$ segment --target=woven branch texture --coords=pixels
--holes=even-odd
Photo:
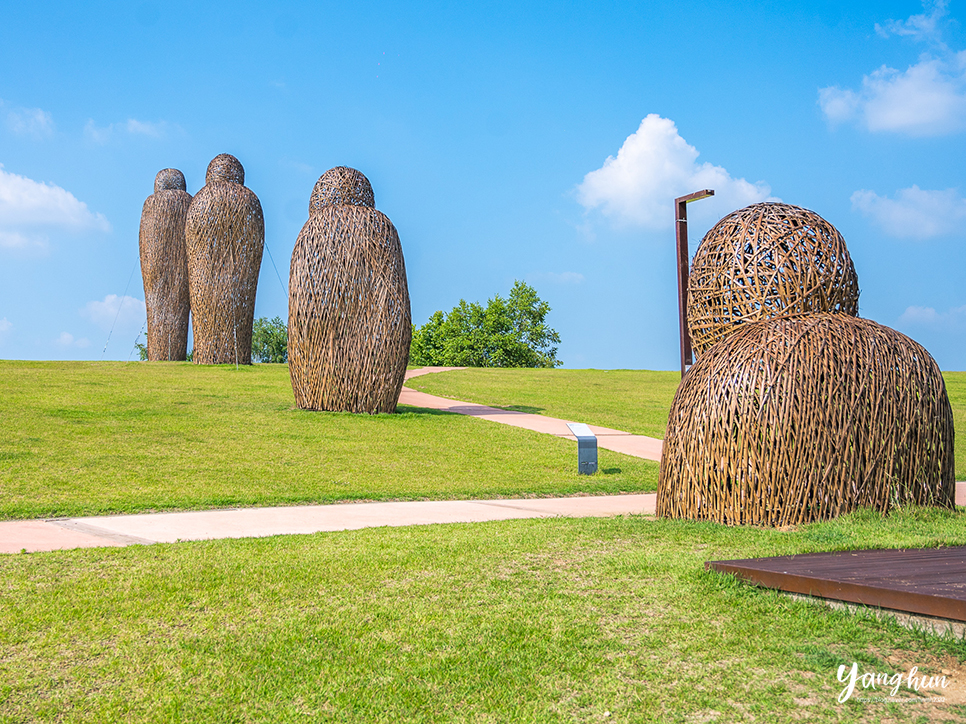
[[[309,206],[309,218],[299,235],[293,253],[290,270],[288,351],[290,372],[296,404],[300,409],[376,413],[394,412],[403,383],[411,338],[411,312],[404,258],[396,229],[387,217],[375,209],[372,188],[365,176],[352,168],[337,167],[326,172],[315,186]]]
[[[905,503],[953,507],[954,495],[954,434],[952,413],[940,369],[924,348],[893,329],[843,314],[811,313],[746,324],[701,356],[682,381],[671,406],[661,465],[656,512],[662,517],[710,520],[728,524],[788,525],[833,518],[865,505],[883,512]]]
[[[855,316],[858,312],[858,280],[843,237],[833,226],[812,211],[783,203],[758,203],[733,212],[722,219],[706,234],[695,253],[689,276],[688,323],[693,349],[699,356],[740,324],[785,314],[812,312],[842,312]]]
[[[182,361],[186,359],[189,316],[190,309],[185,237],[185,222],[192,197],[187,193],[183,173],[176,169],[164,169],[156,175],[153,194],[146,199],[143,206],[139,234],[139,247],[147,316],[147,359],[154,361]]]
[[[192,200],[186,222],[186,244],[194,346],[193,361],[202,364],[250,364],[256,288],[264,245],[264,223],[261,205],[255,194],[244,186],[244,170],[239,161],[229,154],[220,154],[209,164],[205,185]]]

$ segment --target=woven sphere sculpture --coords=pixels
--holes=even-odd
[[[784,314],[811,312],[841,312],[855,317],[858,312],[858,280],[843,237],[834,227],[813,211],[787,204],[768,202],[751,205],[726,215],[706,234],[696,251],[690,271],[687,310],[692,347],[698,356],[741,324]]]
[[[372,414],[394,412],[403,383],[411,339],[411,314],[405,265],[399,237],[391,221],[375,208],[371,184],[361,172],[343,166],[328,170],[315,185],[309,205],[309,218],[297,238],[290,267],[288,346],[289,369],[296,403],[300,409],[356,412]]]
[[[884,512],[904,503],[953,507],[954,495],[954,433],[952,412],[940,370],[926,350],[908,337],[871,321],[841,314],[811,313],[746,324],[702,355],[682,381],[671,406],[660,471],[657,512],[662,517],[710,520],[728,524],[788,525],[828,519],[864,506]]]
[[[147,354],[149,360],[184,361],[186,357],[190,306],[185,237],[185,223],[192,196],[186,192],[186,184],[182,172],[176,169],[163,169],[156,176],[153,194],[144,201],[139,232],[139,248],[147,317]]]
[[[194,346],[193,361],[200,364],[250,364],[256,287],[264,245],[264,223],[261,205],[256,195],[244,185],[244,169],[235,157],[222,153],[210,162],[206,176],[206,184],[195,196],[189,208],[186,223],[187,260]]]

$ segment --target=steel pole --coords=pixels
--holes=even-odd
[[[693,362],[693,355],[687,317],[687,301],[689,281],[689,257],[687,223],[687,204],[693,201],[709,197],[714,195],[714,190],[707,189],[676,198],[674,203],[677,253],[680,341],[681,371],[682,379]]]

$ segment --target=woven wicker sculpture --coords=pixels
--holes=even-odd
[[[733,212],[722,219],[705,235],[694,256],[690,273],[687,311],[692,347],[698,356],[740,324],[785,314],[805,312],[842,312],[855,316],[858,312],[858,280],[843,238],[835,228],[814,212],[784,203],[758,203]]]
[[[952,507],[954,496],[954,435],[952,414],[940,369],[922,346],[890,328],[844,314],[814,313],[771,319],[743,326],[700,357],[680,385],[671,407],[661,463],[657,510],[660,516],[779,526],[832,518],[863,505],[885,512],[893,505],[907,503]]]
[[[403,384],[411,337],[411,314],[405,266],[400,241],[391,220],[375,209],[372,188],[364,174],[343,166],[328,170],[315,185],[309,207],[309,218],[300,232],[292,256],[289,287],[288,357],[296,404],[302,409],[374,413],[394,411]]]
[[[210,162],[206,176],[206,184],[195,196],[188,211],[186,226],[187,258],[194,344],[194,362],[202,364],[236,363],[250,365],[255,296],[264,243],[264,222],[260,202],[254,193],[244,186],[244,169],[235,157],[222,153]]]
[[[142,272],[147,316],[147,352],[149,360],[186,360],[190,304],[189,299],[185,241],[185,221],[192,198],[187,192],[183,173],[176,169],[164,169],[156,175],[153,194],[146,199],[143,206],[139,234],[140,263]]]

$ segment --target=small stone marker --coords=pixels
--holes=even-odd
[[[584,474],[588,475],[596,473],[598,468],[597,438],[587,425],[583,423],[567,423],[568,427],[576,438],[578,443],[578,474]]]

